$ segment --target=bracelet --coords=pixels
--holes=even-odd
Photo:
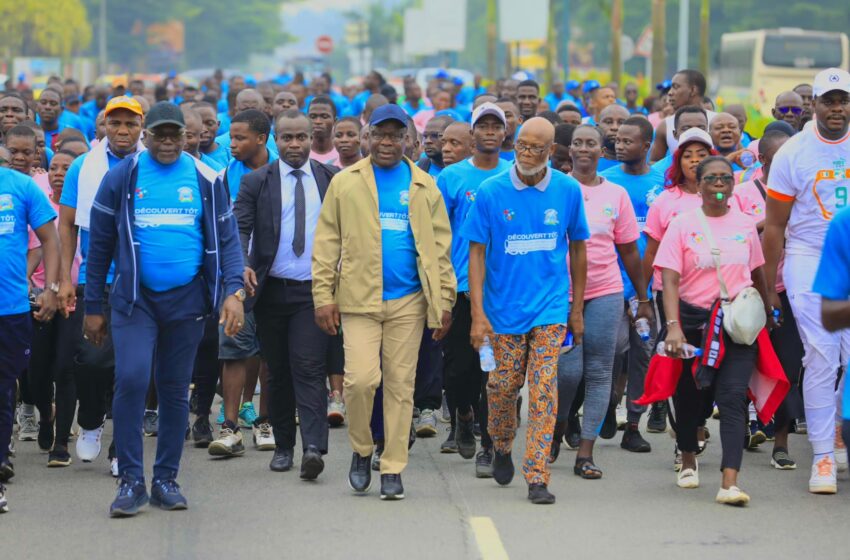
[[[648,298],[649,299],[643,300],[638,299],[637,301],[639,304],[650,303],[651,303],[652,300]]]
[[[680,322],[677,320],[667,320],[666,322],[666,326],[670,326],[673,324],[677,324]]]

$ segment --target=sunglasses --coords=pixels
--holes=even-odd
[[[727,174],[722,175],[707,175],[702,179],[708,184],[716,184],[719,180],[723,185],[730,186],[732,185],[734,181],[734,176]]]
[[[789,113],[789,112],[796,116],[802,115],[803,109],[799,107],[777,107],[776,109],[779,113],[784,115]]]

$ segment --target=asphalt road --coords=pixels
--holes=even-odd
[[[108,473],[106,450],[94,464],[77,462],[65,469],[46,469],[46,455],[33,443],[17,443],[16,476],[8,486],[10,513],[0,516],[0,548],[3,558],[121,559],[196,558],[271,558],[466,559],[591,557],[720,559],[725,558],[848,558],[846,535],[850,513],[850,485],[847,474],[839,475],[839,495],[818,497],[807,493],[809,449],[805,436],[791,436],[791,453],[802,466],[795,471],[776,471],[769,465],[771,444],[746,454],[739,485],[753,497],[749,508],[735,509],[713,503],[719,483],[720,444],[715,434],[700,464],[702,487],[693,491],[677,489],[672,464],[672,441],[667,434],[648,434],[654,452],[637,456],[619,449],[619,437],[597,444],[596,462],[605,472],[602,480],[586,481],[572,475],[573,452],[564,450],[554,467],[550,490],[558,497],[555,506],[532,506],[526,499],[526,486],[519,473],[507,489],[474,477],[474,462],[438,452],[445,434],[417,441],[403,476],[407,498],[400,502],[381,502],[376,481],[369,496],[352,496],[346,478],[351,455],[344,427],[331,431],[331,452],[326,458],[326,470],[317,482],[301,482],[296,471],[275,474],[266,468],[272,454],[249,449],[243,457],[217,461],[187,442],[180,479],[191,509],[169,513],[149,508],[135,518],[111,521],[106,513],[117,486]],[[148,437],[145,448],[149,476],[156,440]],[[524,445],[524,431],[521,427],[514,460]],[[716,421],[708,425],[718,435]],[[112,436],[109,423],[105,442]]]

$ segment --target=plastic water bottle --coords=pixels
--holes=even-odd
[[[703,352],[701,348],[698,348],[686,343],[684,344],[680,353],[680,359],[689,359],[702,356]],[[666,345],[665,341],[660,341],[656,348],[656,353],[661,356],[666,356]]]
[[[746,150],[741,153],[740,158],[741,165],[745,168],[748,168],[755,164],[756,156],[750,150]]]
[[[560,350],[560,354],[565,354],[571,351],[574,347],[574,337],[572,333],[568,331],[563,342]]]
[[[645,318],[641,317],[635,321],[635,329],[641,340],[645,343],[649,341],[651,332],[650,325],[649,321]]]
[[[490,344],[489,337],[485,336],[482,344],[479,349],[480,365],[482,371],[489,372],[496,370],[496,365],[493,348]]]

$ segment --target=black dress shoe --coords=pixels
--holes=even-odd
[[[549,492],[545,484],[529,484],[528,499],[534,504],[542,505],[555,504],[555,496]]]
[[[14,466],[8,458],[1,462],[0,463],[0,482],[6,482],[10,480],[15,475]]]
[[[349,473],[349,485],[355,492],[362,493],[368,492],[371,486],[371,470],[370,466],[371,460],[371,454],[365,457],[361,457],[358,453],[354,452]]]
[[[510,484],[514,475],[514,467],[510,452],[506,453],[502,453],[496,450],[493,465],[493,476],[497,483],[503,486]]]
[[[287,449],[276,447],[274,453],[274,455],[270,463],[269,467],[272,471],[279,472],[285,472],[292,469],[294,462],[294,449]]]
[[[309,445],[303,455],[301,466],[300,478],[304,480],[315,480],[324,469],[324,463],[320,452],[317,447],[313,445]]]
[[[381,493],[380,498],[383,500],[399,500],[404,499],[404,489],[402,483],[400,474],[381,474]]]

